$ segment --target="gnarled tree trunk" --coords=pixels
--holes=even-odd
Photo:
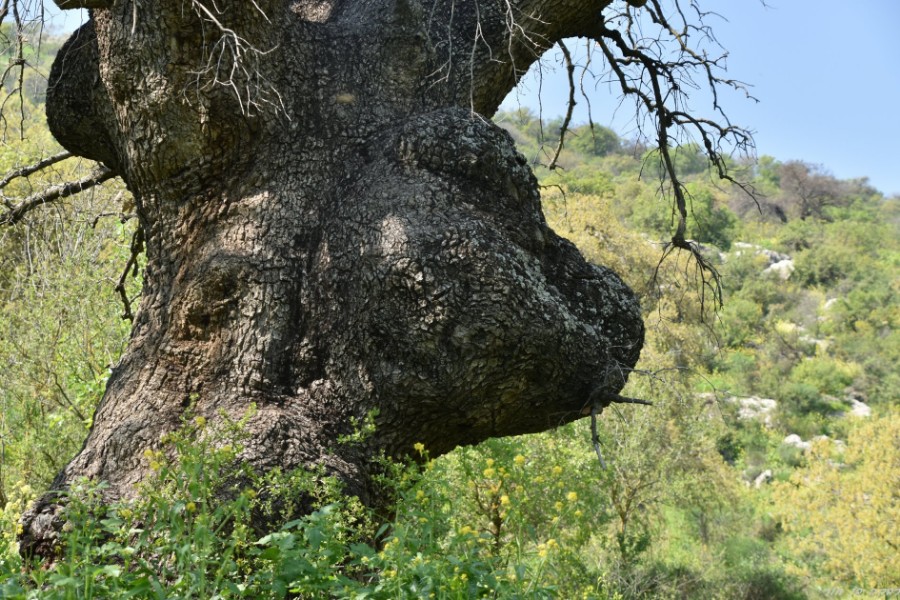
[[[378,504],[369,487],[368,454],[382,450],[399,457],[420,441],[435,455],[494,436],[540,431],[571,421],[620,390],[639,353],[644,333],[636,298],[613,272],[586,263],[576,249],[549,229],[542,215],[536,181],[507,134],[487,121],[523,71],[555,40],[584,33],[601,18],[602,0],[217,0],[154,0],[82,0],[93,8],[91,20],[71,37],[54,64],[47,103],[49,126],[65,148],[115,169],[133,192],[148,251],[145,284],[129,347],[112,375],[84,447],[53,483],[58,490],[79,475],[107,481],[109,499],[127,498],[148,470],[141,453],[178,426],[188,404],[212,421],[222,412],[239,418],[253,402],[258,408],[248,427],[253,436],[241,457],[260,469],[322,464],[367,503]],[[23,551],[45,553],[53,543],[60,510],[49,495],[26,516]],[[335,439],[375,408],[377,432],[363,447],[337,445]]]

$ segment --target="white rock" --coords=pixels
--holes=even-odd
[[[733,251],[734,256],[741,256],[746,252],[750,252],[756,255],[762,255],[767,258],[770,267],[777,263],[791,260],[790,256],[764,248],[758,245],[742,242],[734,242],[731,246],[737,250]],[[793,265],[791,262],[791,271],[793,271]]]
[[[729,400],[733,401],[737,401],[739,405],[738,418],[744,420],[751,420],[756,419],[760,420],[767,426],[771,426],[772,414],[777,406],[777,402],[772,399],[753,397]]]
[[[850,416],[864,418],[871,416],[871,408],[865,403],[852,398],[849,401],[851,405],[850,411],[846,414]]]
[[[763,270],[763,274],[768,275],[774,275],[783,280],[787,280],[795,270],[793,259],[787,258],[770,264],[767,268]]]
[[[783,444],[793,446],[805,451],[811,447],[811,443],[803,440],[798,434],[791,434],[783,439]]]
[[[767,483],[773,479],[773,473],[769,468],[761,473],[756,478],[753,483],[754,488],[759,489],[763,485]]]

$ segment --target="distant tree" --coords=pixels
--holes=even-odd
[[[611,153],[619,151],[621,147],[621,142],[617,134],[612,130],[606,127],[594,125],[583,125],[571,131],[569,142],[571,148],[590,156],[605,156]]]
[[[778,169],[778,177],[781,193],[778,201],[784,208],[788,215],[802,219],[813,217],[821,218],[825,216],[825,209],[830,206],[837,206],[844,201],[845,187],[841,181],[824,172],[822,168],[799,161],[789,161],[780,165]]]
[[[703,244],[712,244],[726,250],[730,247],[736,221],[735,215],[726,207],[718,204],[712,192],[705,186],[691,183],[686,188],[686,194],[689,200],[689,208],[692,219],[687,232],[690,239]],[[640,228],[663,235],[670,229],[674,216],[671,210],[655,201],[655,198],[646,192],[635,199],[631,220]]]

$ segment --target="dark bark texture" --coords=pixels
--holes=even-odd
[[[639,355],[644,329],[633,293],[610,270],[589,264],[544,222],[536,180],[506,133],[487,121],[527,67],[556,40],[588,31],[601,17],[604,0],[217,0],[215,5],[198,0],[57,0],[66,7],[90,5],[92,17],[63,47],[52,70],[47,106],[51,130],[66,148],[118,171],[133,193],[148,249],[144,289],[129,348],[114,370],[83,449],[54,481],[59,490],[80,475],[109,482],[108,500],[128,498],[148,470],[141,453],[177,427],[187,406],[214,421],[223,413],[239,418],[253,402],[258,409],[247,426],[253,436],[241,457],[259,469],[322,465],[371,506],[380,503],[370,484],[372,454],[404,456],[420,441],[435,455],[492,437],[545,430],[581,417],[592,401],[619,392]],[[47,554],[54,544],[61,517],[55,496],[49,494],[26,515],[22,546],[25,553]],[[335,439],[376,408],[376,434],[362,446],[340,446]]]

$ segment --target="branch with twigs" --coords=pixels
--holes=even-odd
[[[553,157],[547,168],[554,171],[557,167],[557,162],[564,146],[565,135],[570,123],[576,103],[575,98],[575,89],[574,76],[575,66],[572,59],[572,55],[563,41],[558,41],[558,45],[563,54],[567,75],[569,87],[569,95],[567,103],[567,110],[559,134],[558,144]]]
[[[122,319],[133,321],[134,315],[131,306],[131,299],[127,296],[126,285],[127,278],[130,271],[132,277],[137,277],[139,272],[138,258],[144,249],[144,234],[143,229],[139,225],[133,234],[130,246],[130,256],[120,276],[118,283],[114,289],[119,295],[124,308]]]
[[[77,181],[49,187],[14,205],[6,196],[2,196],[3,204],[9,209],[0,216],[0,225],[13,225],[19,222],[30,212],[39,207],[87,190],[116,176],[115,172],[105,167],[99,166],[93,173]],[[123,306],[122,318],[133,321],[134,317],[130,299],[127,294],[126,284],[129,273],[136,277],[139,271],[138,258],[144,249],[144,236],[142,227],[138,227],[132,237],[130,245],[130,255],[114,289],[120,296]],[[68,152],[62,152],[10,172],[0,179],[0,191],[16,178],[26,177],[73,156]],[[127,221],[132,215],[116,214],[123,222]],[[101,217],[114,215],[105,213],[95,217],[94,227]]]
[[[191,0],[191,6],[194,12],[203,22],[211,25],[219,32],[220,36],[207,52],[205,67],[195,73],[199,87],[221,86],[231,89],[238,100],[242,114],[249,114],[267,105],[286,115],[287,113],[282,97],[273,84],[266,80],[261,71],[260,60],[277,49],[261,50],[222,22],[222,13],[213,2],[211,7],[198,0]],[[252,5],[265,21],[270,22],[269,18],[257,3],[251,0]]]
[[[7,173],[0,181],[0,189],[4,188],[14,179],[22,177],[27,177],[41,170],[73,156],[71,152],[64,151],[40,160],[33,164],[25,166]]]
[[[83,192],[116,176],[115,172],[105,167],[100,167],[91,174],[77,181],[52,186],[42,191],[32,195],[18,203],[14,204],[3,195],[3,202],[8,210],[0,216],[0,225],[13,225],[19,222],[31,211],[43,205]]]
[[[612,404],[633,404],[649,406],[654,405],[651,401],[623,396],[619,394],[608,392],[604,390],[605,385],[600,385],[593,391],[588,399],[590,406],[590,412],[591,422],[590,426],[591,434],[591,443],[602,469],[607,469],[607,464],[603,456],[600,441],[597,425],[597,417],[603,412],[604,408]]]
[[[0,106],[0,121],[3,125],[4,131],[4,140],[8,126],[5,108],[6,104],[14,97],[18,97],[19,103],[19,137],[24,140],[25,104],[23,95],[25,84],[25,69],[28,63],[25,57],[25,49],[27,42],[26,30],[29,13],[34,11],[31,6],[20,7],[20,0],[3,0],[0,4],[0,21],[4,21],[8,15],[11,9],[13,17],[13,25],[14,39],[6,50],[12,54],[9,62],[0,79],[0,84],[5,85],[8,76],[17,70],[15,87],[7,94]],[[41,18],[37,20],[38,26],[43,29],[43,8],[40,9]],[[37,38],[40,38],[40,31]]]
[[[697,23],[690,22],[683,13],[682,2],[674,1],[675,11],[683,25],[678,28],[667,18],[658,0],[651,0],[641,9],[676,46],[675,59],[665,59],[662,55],[664,44],[657,38],[648,44],[634,33],[639,23],[632,7],[612,17],[623,24],[613,29],[602,20],[596,27],[593,38],[603,55],[614,79],[625,96],[636,98],[639,113],[650,115],[654,123],[661,172],[660,191],[665,196],[667,183],[674,200],[675,231],[665,246],[661,262],[677,248],[688,251],[699,267],[702,288],[701,305],[705,306],[705,289],[712,289],[716,309],[722,305],[721,281],[716,268],[703,255],[701,245],[686,237],[690,195],[676,169],[673,152],[680,134],[698,135],[708,159],[720,179],[731,182],[755,198],[755,191],[748,184],[738,181],[729,174],[722,144],[726,143],[742,151],[752,152],[753,146],[752,134],[745,129],[732,125],[719,105],[717,87],[723,86],[742,91],[751,98],[744,83],[720,77],[715,70],[721,69],[725,54],[715,59],[690,47],[689,41],[692,35],[698,34],[704,39],[715,41],[710,28],[703,23],[703,17],[710,13],[701,13],[694,0],[689,4],[699,14]],[[698,71],[702,73],[713,96],[713,107],[723,122],[695,116],[682,108],[688,97],[684,87],[700,89],[691,76]]]

